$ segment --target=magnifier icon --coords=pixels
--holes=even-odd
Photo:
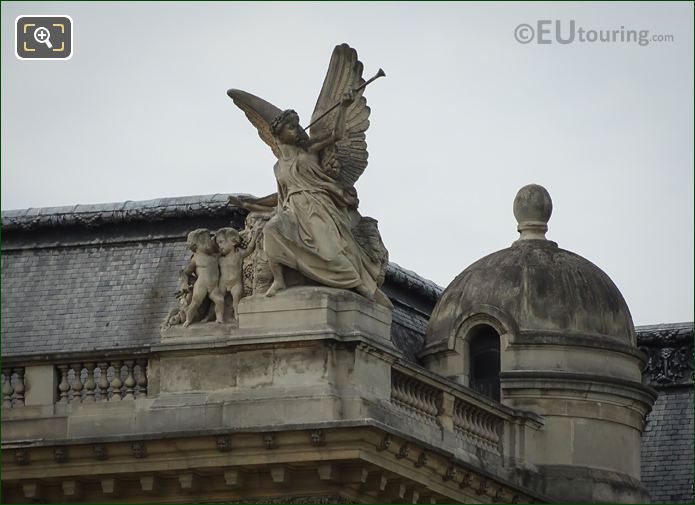
[[[49,49],[53,47],[50,41],[50,32],[47,28],[43,27],[38,27],[34,32],[34,39],[39,43],[44,43]]]

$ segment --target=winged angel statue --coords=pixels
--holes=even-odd
[[[287,268],[299,272],[304,278],[325,286],[354,290],[364,296],[391,308],[391,302],[379,288],[383,282],[388,259],[388,253],[378,232],[376,220],[361,216],[357,210],[358,200],[354,185],[366,168],[368,156],[365,133],[368,128],[370,111],[362,92],[366,84],[362,76],[363,65],[358,59],[356,51],[344,43],[334,49],[325,79],[312,116],[309,134],[300,126],[298,114],[293,110],[282,110],[260,98],[240,90],[229,90],[228,94],[256,128],[262,140],[269,145],[278,160],[274,166],[278,192],[263,198],[233,197],[229,203],[270,216],[262,230],[262,247],[273,280],[265,295],[272,296],[286,287]]]

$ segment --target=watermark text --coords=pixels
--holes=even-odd
[[[673,34],[655,34],[646,29],[631,29],[624,26],[610,29],[596,29],[579,26],[575,20],[562,20],[540,19],[534,22],[519,24],[514,31],[514,36],[517,42],[524,44],[534,43],[541,45],[557,44],[564,45],[576,43],[609,43],[636,44],[640,46],[646,46],[652,43],[672,42],[675,40]]]

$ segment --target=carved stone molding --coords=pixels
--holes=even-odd
[[[281,457],[288,461],[268,464],[268,454],[260,440],[277,443],[281,434],[271,432],[233,435],[243,457],[235,463],[213,449],[220,440],[233,436],[227,433],[183,438],[180,444],[167,439],[147,439],[147,451],[156,457],[149,457],[144,474],[142,463],[134,464],[117,475],[111,474],[113,466],[93,463],[98,454],[124,455],[130,453],[144,457],[146,448],[143,440],[115,441],[106,443],[80,444],[49,447],[54,455],[63,450],[69,451],[70,459],[63,465],[56,465],[53,458],[45,458],[46,447],[17,448],[13,450],[27,462],[32,451],[36,456],[29,467],[17,467],[17,460],[3,468],[3,486],[10,486],[14,497],[25,497],[23,486],[34,482],[38,498],[51,502],[79,496],[82,501],[104,502],[104,497],[144,501],[155,492],[163,501],[187,492],[224,493],[232,489],[246,503],[272,503],[274,498],[285,504],[291,496],[282,495],[282,488],[273,487],[269,497],[264,494],[268,489],[243,475],[255,475],[253,468],[270,476],[274,484],[295,486],[299,496],[331,495],[335,484],[343,484],[350,500],[354,495],[364,501],[375,503],[381,500],[403,503],[422,503],[464,502],[463,489],[468,497],[481,496],[484,503],[495,499],[506,504],[514,494],[520,494],[520,488],[463,469],[450,459],[396,435],[389,435],[393,458],[377,456],[377,447],[386,434],[382,431],[308,427],[286,435],[294,442],[283,444]],[[314,445],[310,435],[320,430],[325,437],[345,444],[344,456],[336,459],[335,454]],[[206,482],[213,483],[213,489],[203,488],[199,472],[203,467],[206,476],[220,476]],[[309,495],[302,494],[305,477],[313,473],[315,479],[307,488]],[[171,473],[170,461],[187,462],[175,473]],[[412,465],[404,466],[405,458],[398,458],[397,454],[404,454],[407,446]],[[413,480],[413,471],[430,484]],[[75,469],[79,471],[65,481],[64,474]],[[371,453],[367,458],[354,456],[358,447],[360,455]],[[330,458],[316,458],[317,451]],[[139,485],[131,486],[126,483],[139,480]],[[56,488],[54,482],[61,482],[62,487]]]
[[[478,488],[475,490],[477,495],[481,495],[486,494],[489,488],[489,483],[486,479],[481,479]]]
[[[278,446],[277,438],[275,434],[271,433],[265,433],[267,434],[263,434],[263,443],[266,449],[276,449]]]
[[[391,435],[387,434],[383,436],[378,445],[377,448],[378,451],[382,451],[386,450],[390,447],[391,441]]]
[[[414,464],[415,467],[418,468],[425,466],[428,460],[428,454],[425,452],[421,452]]]
[[[68,449],[65,447],[55,447],[54,450],[54,458],[57,463],[65,463],[69,461]]]
[[[457,469],[454,465],[450,465],[446,470],[445,474],[442,476],[442,480],[445,482],[456,479],[458,473]]]
[[[473,482],[472,475],[468,472],[464,472],[463,475],[462,480],[459,484],[459,487],[463,489],[464,488],[471,487],[472,485],[472,480]]]
[[[21,465],[28,465],[29,463],[29,457],[28,452],[26,449],[20,448],[21,449],[16,449],[14,453],[15,459],[16,464]]]
[[[108,454],[107,449],[105,444],[95,444],[93,447],[93,451],[94,455],[97,460],[103,461],[108,459]]]
[[[312,430],[309,435],[310,435],[310,440],[312,445],[316,447],[323,446],[326,444],[325,437],[325,433],[320,428],[316,430]]]
[[[221,452],[229,452],[231,449],[230,435],[221,435],[216,437],[216,443],[217,449]]]
[[[409,444],[406,442],[401,445],[397,454],[396,453],[396,458],[398,459],[402,459],[407,458],[410,448]]]
[[[663,386],[689,385],[693,383],[693,326],[691,322],[682,324],[644,327],[637,329],[637,340],[639,349],[647,355],[647,362],[643,371],[643,382],[656,387]]]
[[[147,457],[147,450],[145,442],[132,442],[131,447],[132,453],[135,458],[143,458]]]

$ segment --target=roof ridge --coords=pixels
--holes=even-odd
[[[93,227],[111,223],[141,221],[155,221],[175,217],[207,215],[225,215],[239,210],[227,203],[228,197],[233,193],[217,193],[210,195],[199,195],[179,197],[170,197],[147,200],[116,202],[97,204],[81,204],[69,206],[33,208],[1,211],[3,229],[8,230],[18,229],[25,230],[47,227],[80,226]]]

